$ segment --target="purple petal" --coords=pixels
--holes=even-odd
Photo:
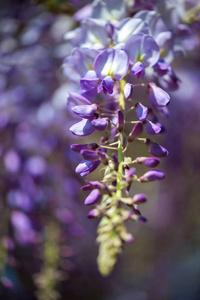
[[[169,154],[168,150],[163,147],[162,146],[157,144],[158,143],[155,143],[151,144],[151,145],[149,149],[149,151],[153,156],[160,157],[164,157],[168,155]]]
[[[96,73],[99,78],[103,79],[108,76],[111,76],[113,79],[118,81],[122,79],[125,75],[127,71],[129,63],[128,61],[128,57],[125,51],[111,48],[109,48],[100,53],[95,60],[94,65],[94,69]]]
[[[163,76],[167,74],[169,71],[170,73],[171,67],[171,66],[162,59],[158,59],[160,60],[153,66],[154,70],[157,74],[159,76]]]
[[[149,90],[149,100],[151,105],[154,106],[158,106],[162,107],[167,105],[170,101],[170,97],[169,96],[165,91],[160,88],[156,86],[156,84],[152,82],[151,84],[150,82],[148,86]]]
[[[94,115],[98,107],[96,104],[91,104],[93,105],[85,105],[75,106],[71,107],[72,111],[80,117],[87,119],[91,119]]]
[[[160,51],[159,47],[153,38],[150,36],[142,34],[136,34],[131,36],[127,39],[127,40],[125,44],[124,49],[127,53],[131,63],[133,64],[137,62],[138,61],[142,62],[144,67],[150,67],[154,65],[158,60],[160,56]]]
[[[161,131],[161,127],[159,125],[152,123],[154,122],[148,121],[147,122],[145,126],[145,129],[148,134],[153,135],[157,134]]]
[[[127,39],[130,36],[134,34],[141,33],[147,34],[149,33],[149,29],[147,24],[141,19],[137,18],[127,18],[123,20],[122,20],[120,24],[119,25],[119,29],[117,30],[115,39],[117,42],[118,43],[124,43]]]
[[[105,118],[97,118],[99,119],[95,119],[91,121],[92,126],[96,127],[94,128],[100,131],[104,131],[106,129],[108,122],[109,121]]]
[[[93,144],[73,144],[69,147],[76,153],[80,153],[80,151],[84,149],[88,149],[88,147],[91,149],[95,150],[96,148],[97,150],[98,145],[95,143],[91,143]]]
[[[94,70],[89,70],[84,77],[82,77],[80,81],[80,85],[83,90],[90,90],[95,87],[97,87],[99,83],[99,79],[96,74]]]
[[[110,94],[114,93],[113,92],[114,84],[114,82],[110,76],[106,76],[103,80],[102,83],[103,89],[105,94],[109,93]]]
[[[132,84],[128,83],[126,83],[124,87],[124,95],[125,99],[129,99],[130,98],[132,94],[133,88]]]
[[[73,106],[75,106],[85,104],[90,105],[91,103],[87,98],[77,93],[71,92],[69,92],[69,96],[67,100],[67,107],[68,111],[73,117],[77,117],[77,115],[75,115],[71,108]]]
[[[160,160],[158,158],[154,157],[137,157],[137,163],[140,163],[148,167],[152,168],[157,167],[160,162]]]
[[[139,205],[137,204],[141,204],[147,202],[147,199],[145,194],[140,194],[142,193],[134,195],[133,200],[134,204]]]
[[[81,177],[82,175],[82,177],[87,175],[94,171],[99,165],[100,164],[100,160],[98,161],[93,162],[91,161],[84,160],[76,167],[75,171],[78,175],[79,173]]]
[[[92,191],[91,192],[85,200],[85,205],[89,205],[97,203],[101,198],[102,196],[99,190],[97,189],[95,189]]]
[[[131,70],[131,76],[134,76],[135,75],[137,79],[142,78],[144,77],[145,71],[144,73],[144,68],[143,64],[139,61],[137,62],[133,65],[133,66]]]
[[[132,141],[140,136],[143,130],[143,124],[140,122],[139,122],[135,124],[131,132],[128,137],[128,142],[132,142]]]
[[[77,22],[80,22],[91,17],[92,11],[92,4],[88,4],[86,5],[80,9],[73,15],[73,19]]]
[[[75,135],[80,136],[86,136],[91,134],[95,129],[90,120],[84,119],[83,120],[77,123],[70,127],[70,131]]]
[[[134,106],[136,107],[136,112],[139,120],[142,121],[146,119],[148,112],[148,108],[144,106],[140,103],[138,103]]]
[[[85,160],[91,161],[95,161],[99,159],[99,156],[97,152],[93,150],[88,149],[84,149],[80,151],[80,153],[83,157]]]
[[[157,181],[162,179],[165,178],[165,174],[163,172],[156,170],[151,170],[147,172],[144,175],[139,178],[141,182],[144,182]]]

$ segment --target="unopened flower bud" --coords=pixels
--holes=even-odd
[[[90,210],[87,216],[89,219],[95,218],[99,216],[99,211],[97,209],[94,209]]]
[[[128,137],[128,141],[129,143],[133,141],[138,138],[141,134],[143,130],[143,124],[141,122],[137,122],[139,123],[136,123],[129,135]]]
[[[158,158],[154,157],[139,157],[137,158],[136,159],[137,163],[142,164],[148,167],[153,168],[157,166],[159,166],[157,165],[161,162],[160,161]]]
[[[144,194],[140,194],[142,193],[134,195],[133,200],[133,204],[137,204],[136,205],[144,203],[147,201],[146,195]]]
[[[147,172],[144,175],[139,178],[141,182],[145,182],[156,181],[163,179],[165,176],[166,175],[162,172],[157,170],[151,170]]]
[[[85,205],[91,205],[96,203],[100,200],[102,196],[99,190],[100,189],[96,189],[92,190],[90,194],[89,194],[85,200]]]
[[[157,157],[164,157],[168,155],[169,154],[168,150],[163,147],[162,146],[157,144],[158,143],[155,143],[151,144],[151,145],[149,149],[149,152],[153,155]]]
[[[132,84],[128,83],[126,83],[124,87],[124,95],[125,99],[129,99],[130,98],[132,94],[133,88]]]
[[[85,160],[90,161],[95,161],[99,159],[99,156],[97,152],[93,150],[88,149],[84,149],[80,151],[80,153],[83,157]]]
[[[119,132],[122,132],[123,131],[124,123],[124,118],[123,114],[121,110],[119,110],[117,111],[118,115],[118,124],[117,128]]]
[[[148,108],[143,105],[139,102],[140,103],[136,103],[135,107],[136,109],[136,113],[139,120],[142,121],[146,119],[148,112]]]

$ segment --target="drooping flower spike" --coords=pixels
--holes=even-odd
[[[101,132],[100,142],[95,138],[94,142],[89,144],[72,144],[72,150],[80,154],[83,160],[77,166],[75,172],[83,176],[88,175],[102,165],[103,177],[98,181],[89,181],[81,189],[89,192],[85,199],[85,205],[94,205],[93,209],[88,213],[88,218],[101,218],[98,228],[99,255],[97,260],[100,272],[104,275],[108,275],[112,270],[120,253],[124,242],[132,242],[133,238],[124,225],[127,220],[138,221],[145,224],[146,220],[137,206],[147,201],[147,197],[142,192],[131,196],[131,187],[136,182],[143,184],[164,179],[165,175],[162,171],[153,169],[159,167],[160,159],[169,154],[167,149],[153,141],[154,136],[165,132],[165,129],[158,116],[169,116],[168,107],[170,96],[164,89],[159,86],[158,82],[162,82],[162,87],[177,87],[178,79],[172,70],[170,64],[174,56],[174,36],[158,13],[152,9],[136,12],[138,8],[138,3],[127,6],[123,0],[116,1],[116,7],[120,7],[121,11],[113,8],[115,1],[111,0],[105,1],[95,0],[91,14],[92,18],[82,21],[80,32],[70,40],[80,48],[85,47],[97,52],[90,52],[85,65],[83,61],[80,66],[84,66],[79,73],[79,96],[75,95],[75,100],[71,101],[71,111],[81,120],[70,128],[73,134],[80,136],[87,136],[96,130]],[[127,157],[127,149],[136,143],[142,143],[146,146],[150,156]],[[144,88],[146,92],[146,99],[136,99],[136,87]],[[137,165],[152,169],[144,172],[142,176],[137,175]],[[74,61],[71,56],[66,62]],[[92,60],[92,64],[88,67],[88,62]],[[85,52],[81,58],[85,59]],[[76,49],[77,53],[83,50]],[[151,139],[145,136],[150,135]],[[131,14],[126,15],[126,11]]]

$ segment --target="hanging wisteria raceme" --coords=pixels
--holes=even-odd
[[[168,150],[154,141],[154,136],[166,131],[160,119],[169,115],[167,107],[170,101],[168,91],[177,89],[179,81],[171,66],[173,60],[181,51],[176,48],[177,40],[183,42],[187,34],[181,36],[181,27],[184,32],[189,31],[189,26],[181,23],[181,17],[175,19],[180,30],[172,26],[168,27],[158,10],[150,1],[142,5],[139,0],[133,3],[120,0],[116,1],[109,0],[105,1],[97,0],[89,7],[76,13],[75,19],[81,22],[80,27],[66,34],[65,39],[74,48],[71,54],[65,58],[63,66],[64,74],[77,85],[77,90],[69,94],[67,105],[70,113],[79,119],[75,124],[71,126],[70,131],[79,138],[87,136],[92,134],[93,142],[71,145],[72,151],[81,154],[82,160],[76,168],[75,172],[83,177],[91,173],[101,165],[104,174],[100,180],[96,181],[86,180],[87,184],[82,187],[82,191],[90,191],[85,200],[85,205],[95,205],[88,213],[88,218],[101,218],[98,228],[97,242],[99,246],[98,266],[101,273],[106,276],[111,272],[117,260],[117,256],[122,252],[123,242],[133,242],[133,237],[127,230],[124,223],[128,220],[146,222],[145,217],[141,214],[139,206],[147,201],[147,196],[142,193],[142,184],[163,179],[165,175],[162,171],[157,169],[160,159],[168,155]],[[146,156],[131,157],[126,153],[138,143],[142,143],[146,149]],[[141,194],[131,194],[131,185],[137,182],[141,184]],[[175,7],[168,3],[165,7],[165,14],[174,14]],[[135,100],[135,91],[139,88],[146,92],[146,97],[142,96]],[[148,168],[142,175],[138,175],[137,168],[139,164]]]

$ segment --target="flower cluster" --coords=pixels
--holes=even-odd
[[[82,160],[74,171],[84,177],[103,165],[104,175],[100,181],[87,180],[87,184],[81,189],[90,193],[85,200],[85,205],[96,205],[88,214],[89,218],[101,217],[98,229],[97,241],[100,245],[98,260],[99,270],[104,275],[109,275],[117,259],[117,255],[121,253],[123,242],[133,242],[133,236],[127,232],[125,221],[130,220],[143,222],[147,220],[141,215],[139,205],[147,201],[147,197],[142,193],[131,195],[131,185],[137,182],[143,183],[161,180],[166,176],[162,171],[156,169],[162,157],[166,157],[169,151],[154,141],[154,135],[166,132],[160,118],[168,116],[169,112],[167,107],[170,101],[170,96],[166,91],[174,90],[178,88],[179,79],[172,69],[171,63],[177,54],[176,41],[181,35],[181,29],[176,31],[168,27],[161,15],[152,4],[147,7],[138,8],[139,0],[132,5],[120,0],[114,1],[110,0],[104,1],[98,0],[93,3],[92,9],[84,10],[87,17],[81,18],[81,14],[76,13],[76,19],[81,22],[80,27],[66,34],[65,38],[73,49],[71,54],[65,58],[63,66],[64,74],[76,84],[76,92],[69,93],[67,105],[71,114],[79,119],[69,130],[78,137],[90,136],[94,131],[100,132],[101,140],[88,143],[71,145],[71,149],[82,156]],[[127,155],[136,143],[143,143],[146,148],[147,155],[133,158]],[[137,175],[137,164],[141,164],[150,169],[142,175]],[[139,88],[146,90],[146,96],[136,100],[135,90]]]

